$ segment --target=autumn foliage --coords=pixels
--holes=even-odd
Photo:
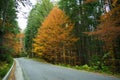
[[[120,35],[120,27],[119,23],[120,21],[119,16],[120,18],[120,11],[119,13],[120,9],[120,6],[117,7],[108,13],[105,14],[101,16],[101,24],[98,26],[96,31],[88,33],[91,35],[97,35],[97,36],[99,39],[104,41],[105,43],[106,48],[107,48],[109,51],[114,44],[115,47],[115,41]]]
[[[118,6],[114,6],[116,7],[114,8],[109,12],[101,16],[101,21],[100,26],[99,24],[96,30],[97,31],[87,33],[90,35],[95,35],[98,39],[103,41],[104,43],[104,48],[105,52],[109,52],[105,55],[107,55],[106,58],[107,58],[106,60],[107,64],[106,62],[107,65],[111,65],[112,67],[113,72],[115,72],[116,69],[116,71],[120,69],[117,68],[120,68],[119,65],[120,65],[119,54],[118,52],[117,54],[118,49],[119,49],[120,33],[120,17],[119,19],[120,15],[120,5],[116,5]]]
[[[75,48],[74,45],[74,44],[77,40],[72,33],[72,30],[74,26],[69,19],[68,16],[66,16],[64,12],[57,7],[53,8],[52,10],[42,24],[42,25],[39,29],[38,33],[35,39],[34,40],[35,44],[34,42],[33,47],[34,47],[33,52],[35,53],[39,56],[42,57],[48,61],[55,63],[55,62],[57,63],[58,62],[62,62],[66,63],[67,60],[72,60],[72,59],[74,60],[76,54],[73,52]]]
[[[20,44],[20,43],[19,39],[21,39],[17,37],[17,35],[10,33],[6,33],[4,36],[4,40],[3,44],[6,48],[11,49],[11,52],[15,54],[12,54],[14,57],[18,55],[20,55],[20,50],[22,47]],[[8,53],[10,53],[9,51]]]
[[[7,21],[5,22],[3,30],[2,28],[3,24],[3,20],[0,19],[0,29],[2,34],[1,35],[2,39],[1,37],[1,41],[2,41],[0,46],[1,50],[0,51],[2,51],[4,55],[10,55],[15,57],[15,56],[20,54],[20,50],[22,46],[20,46],[19,36],[18,38],[17,35],[18,34],[13,33],[12,30],[14,26],[14,25],[10,23]],[[2,56],[2,53],[1,54]]]

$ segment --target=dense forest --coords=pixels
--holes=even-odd
[[[23,33],[20,33],[20,28],[18,27],[17,18],[17,11],[18,13],[17,7],[19,6],[18,2],[22,3],[23,6],[27,5],[31,5],[30,0],[25,0],[29,2],[24,3],[24,0],[1,0],[0,3],[0,80],[5,74],[4,70],[9,68],[7,66],[12,63],[13,59],[13,57],[19,57],[23,55],[32,58],[38,58],[46,60],[48,62],[55,64],[63,64],[73,66],[81,66],[86,65],[89,67],[91,67],[96,70],[102,70],[109,71],[115,73],[120,73],[120,17],[120,0],[60,0],[57,2],[52,2],[49,0],[37,0],[37,2],[30,12],[28,17],[27,26]]]
[[[57,3],[54,2],[53,4],[48,0],[40,0],[42,1],[38,1],[34,8],[31,11],[29,15],[27,27],[25,31],[25,49],[29,57],[35,57],[44,59],[49,62],[56,64],[68,64],[73,66],[77,65],[79,66],[87,64],[89,66],[93,67],[93,68],[98,70],[106,68],[110,70],[112,72],[120,72],[120,23],[120,19],[117,17],[120,17],[120,1],[118,0],[61,0]]]
[[[11,66],[13,61],[13,57],[16,57],[20,55],[21,50],[22,46],[20,42],[20,39],[22,35],[20,32],[20,28],[18,27],[17,16],[17,7],[18,5],[16,0],[1,0],[0,3],[0,80],[1,80],[2,76],[3,78],[4,76]],[[20,2],[22,3],[22,1],[17,1]]]

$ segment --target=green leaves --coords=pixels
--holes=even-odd
[[[0,57],[11,55],[10,56],[13,54],[14,54],[14,50],[13,46],[14,46],[17,41],[15,40],[16,36],[15,38],[16,34],[18,34],[20,32],[18,26],[16,19],[16,15],[17,17],[16,12],[15,1],[13,0],[1,0],[0,3],[0,55],[1,53]],[[0,60],[1,62],[1,57]],[[14,45],[13,44],[14,42]]]
[[[27,53],[31,53],[30,54],[32,53],[32,49],[33,39],[36,35],[37,31],[38,33],[38,28],[40,27],[42,23],[49,13],[53,6],[51,2],[48,0],[42,0],[42,1],[37,3],[33,9],[32,9],[28,18],[28,22],[27,27],[25,31],[25,46]]]

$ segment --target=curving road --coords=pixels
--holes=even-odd
[[[34,61],[30,59],[21,58],[17,58],[19,59],[16,59],[19,63],[22,69],[25,80],[120,80],[119,78],[109,77],[111,76],[106,76],[102,75],[89,72],[84,71],[80,71],[72,69],[62,67],[56,66],[49,64],[47,64],[39,62]]]

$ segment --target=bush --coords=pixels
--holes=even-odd
[[[27,57],[27,53],[23,52],[21,52],[20,56],[23,57]]]
[[[6,61],[8,63],[12,63],[13,59],[12,58],[9,54],[0,54],[0,62],[2,62]]]
[[[1,80],[1,78],[3,78],[6,74],[10,68],[11,66],[12,65],[4,62],[0,62],[0,66],[1,64],[0,68],[0,80]]]
[[[103,65],[102,60],[100,56],[95,56],[91,57],[91,58],[89,63],[91,67],[95,70],[101,70]]]
[[[0,54],[0,80],[3,78],[10,68],[13,62],[13,59],[10,55],[6,54]]]
[[[82,66],[82,69],[86,70],[90,70],[90,67],[86,64]]]
[[[111,70],[110,72],[110,67],[106,66],[102,66],[102,71],[105,72],[109,72],[110,74]]]
[[[77,65],[76,64],[75,69],[81,69],[81,67]]]

